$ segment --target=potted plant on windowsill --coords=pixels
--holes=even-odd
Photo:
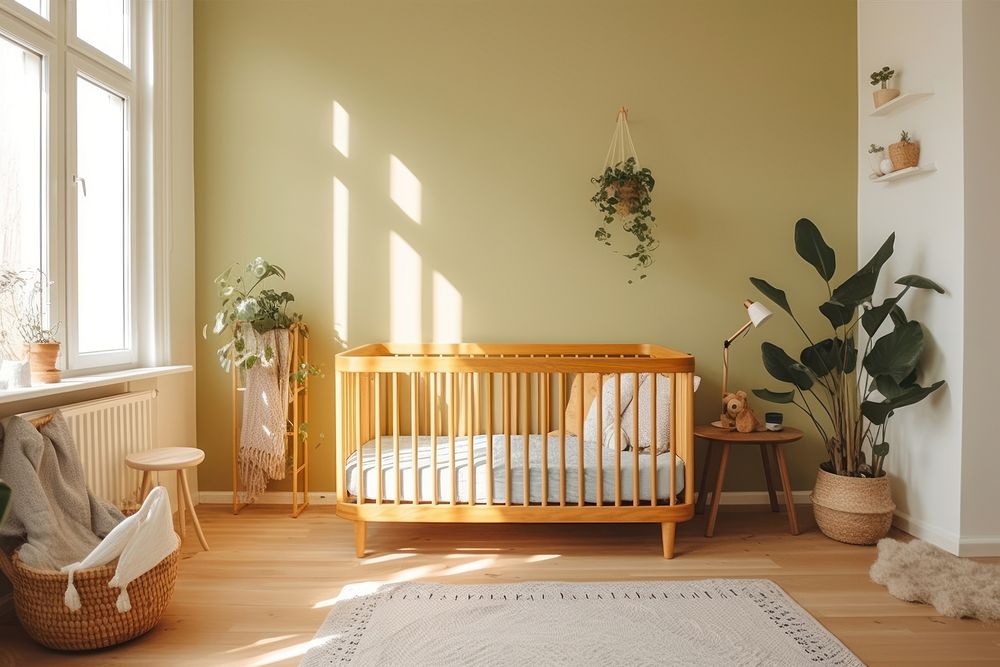
[[[902,289],[876,305],[872,300],[882,267],[892,254],[895,235],[891,234],[869,262],[839,286],[830,285],[836,269],[836,256],[812,221],[800,219],[795,228],[796,253],[815,268],[827,285],[828,299],[818,307],[829,322],[832,335],[817,341],[796,318],[784,291],[759,278],[750,278],[752,284],[790,316],[808,343],[796,360],[771,342],[762,343],[762,360],[769,375],[792,386],[790,391],[753,390],[758,397],[776,403],[793,404],[809,416],[826,446],[829,459],[820,466],[813,498],[815,517],[822,532],[833,539],[853,544],[873,544],[889,531],[894,507],[884,466],[890,447],[886,440],[887,424],[897,410],[918,403],[942,386],[943,380],[924,387],[918,383],[924,340],[922,324],[908,318],[899,303],[912,288],[944,293],[943,288],[925,277],[911,274],[894,281]],[[865,336],[859,348],[856,340],[863,330]]]
[[[17,271],[4,270],[0,278],[0,293],[4,295],[3,315],[14,323],[15,338],[19,337],[29,362],[32,382],[57,383],[61,381],[61,373],[56,366],[61,346],[57,334],[60,324],[48,325],[45,305],[51,283],[41,271]],[[11,341],[4,339],[5,348],[11,348]],[[13,350],[7,349],[4,354],[14,356]],[[9,333],[8,328],[4,326],[4,334]]]
[[[875,107],[878,108],[899,96],[900,90],[893,88],[888,88],[888,83],[895,75],[895,71],[886,66],[874,72],[870,75],[870,82],[872,86],[880,86],[873,94]]]

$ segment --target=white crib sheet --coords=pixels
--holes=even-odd
[[[430,502],[433,497],[433,474],[438,475],[438,502],[451,502],[450,446],[448,437],[439,437],[437,443],[437,471],[432,470],[432,439],[428,436],[419,436],[417,461],[420,502]],[[542,435],[529,435],[529,503],[540,503],[542,498]],[[522,504],[524,496],[524,436],[511,436],[511,503]],[[477,503],[485,503],[487,496],[487,435],[476,435],[473,441],[473,465],[475,472],[475,495]],[[414,486],[411,436],[400,436],[399,454],[401,477],[400,500],[411,501],[418,495]],[[566,502],[575,505],[579,500],[578,449],[576,436],[566,435]],[[505,437],[496,434],[493,438],[493,503],[505,503]],[[395,501],[396,481],[392,436],[382,436],[382,454],[383,500]],[[586,442],[584,454],[584,503],[597,503],[597,443]],[[457,502],[468,503],[468,438],[456,437],[455,467],[457,474]],[[560,453],[558,436],[548,436],[548,502],[558,504],[560,490],[559,469]],[[366,499],[377,499],[376,443],[372,440],[363,446],[364,494]],[[615,451],[606,447],[603,451],[603,503],[615,502]],[[633,451],[621,452],[621,494],[623,502],[633,501]],[[657,454],[657,500],[665,502],[669,495],[669,453]],[[641,452],[639,458],[640,478],[639,499],[649,501],[651,456]],[[358,459],[356,451],[348,459],[345,472],[348,492],[356,496],[358,492]],[[682,459],[675,457],[675,492],[680,493],[684,486],[685,467]]]

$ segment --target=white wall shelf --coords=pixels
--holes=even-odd
[[[882,176],[878,177],[873,174],[869,175],[869,179],[876,183],[881,183],[893,181],[931,172],[938,170],[933,162],[928,164],[898,170]]]
[[[911,106],[924,100],[933,95],[933,93],[927,92],[921,93],[912,93],[902,94],[889,102],[877,108],[868,115],[877,117],[890,115],[904,108]]]

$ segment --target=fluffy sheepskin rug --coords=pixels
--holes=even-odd
[[[1000,620],[1000,565],[985,564],[957,557],[921,540],[916,540],[906,543],[886,538],[878,541],[878,558],[869,571],[872,580],[887,587],[890,594],[905,601],[929,603],[942,615],[955,618],[970,617],[985,620]]]

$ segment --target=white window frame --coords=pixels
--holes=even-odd
[[[159,329],[163,324],[144,321],[145,311],[138,297],[150,289],[149,267],[160,260],[162,249],[148,248],[148,241],[162,223],[159,214],[149,208],[151,203],[148,183],[154,174],[170,167],[165,156],[150,154],[147,148],[151,131],[142,109],[169,102],[139,76],[148,68],[147,54],[168,27],[159,23],[164,13],[154,11],[155,0],[128,0],[131,26],[128,67],[75,36],[76,20],[76,0],[49,0],[49,15],[46,19],[12,0],[0,0],[0,34],[42,57],[43,93],[43,144],[42,267],[53,283],[49,296],[49,322],[62,322],[58,336],[63,344],[63,358],[59,364],[67,377],[98,369],[112,371],[136,366],[140,361],[153,362],[161,356]],[[127,350],[79,354],[77,333],[76,214],[79,191],[73,180],[76,167],[76,87],[78,74],[126,99],[129,155],[126,217],[129,252],[125,258],[127,275],[125,319]],[[152,335],[156,340],[142,348],[139,341]],[[161,311],[154,309],[150,314],[156,316]],[[139,37],[152,41],[145,45]]]
[[[66,74],[66,181],[67,185],[66,232],[66,262],[68,290],[66,295],[67,325],[67,360],[71,369],[90,369],[136,363],[138,356],[135,340],[138,325],[134,300],[136,292],[136,194],[137,186],[136,159],[138,144],[134,130],[137,120],[136,88],[134,81],[124,78],[98,64],[71,52],[67,55]],[[124,322],[126,326],[124,348],[119,350],[82,353],[79,349],[78,259],[78,207],[83,188],[76,185],[77,151],[77,77],[82,77],[113,94],[124,99],[126,109],[127,173],[125,212],[126,219],[125,236],[127,252],[124,258],[126,281]]]

